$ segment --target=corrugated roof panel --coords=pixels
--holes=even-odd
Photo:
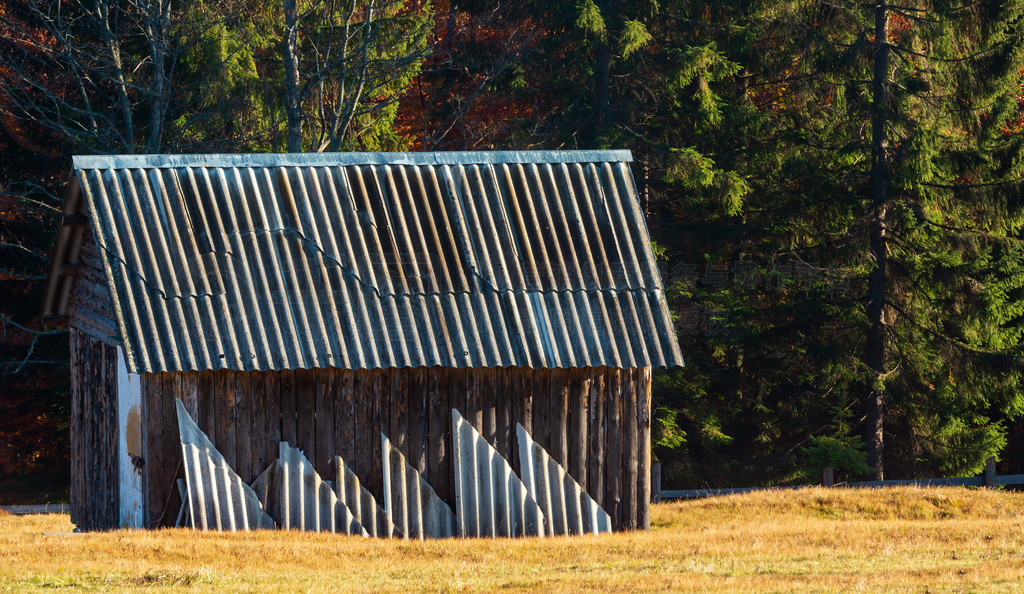
[[[83,193],[93,214],[98,245],[112,275],[115,303],[133,370],[144,372],[222,368],[245,370],[327,367],[366,368],[414,366],[671,366],[682,362],[632,179],[623,153],[597,152],[409,155],[238,155],[75,158]]]

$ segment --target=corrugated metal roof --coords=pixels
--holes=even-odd
[[[629,151],[472,153],[235,155],[79,157],[74,162],[114,291],[115,308],[132,369],[138,372],[215,369],[253,370],[320,367],[367,368],[418,366],[644,367],[683,364],[628,164]]]

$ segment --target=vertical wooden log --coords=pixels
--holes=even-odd
[[[516,367],[511,370],[511,378],[510,382],[513,387],[513,414],[515,423],[523,426],[531,435],[535,442],[540,442],[534,433],[534,375],[541,371],[530,368]],[[519,447],[517,441],[512,446],[514,471],[521,474],[521,461],[519,457]]]
[[[512,448],[510,444],[514,441],[514,426],[512,410],[511,384],[511,377],[510,368],[500,367],[496,369],[495,408],[496,441],[495,447],[507,461],[511,461],[513,457],[511,456]]]
[[[119,527],[120,519],[119,433],[118,428],[119,418],[117,404],[118,389],[117,368],[117,352],[115,347],[103,344],[104,352],[106,386],[104,408],[105,429],[106,473],[106,480],[107,488],[105,528],[114,529]]]
[[[255,477],[252,472],[252,404],[249,386],[251,373],[247,372],[235,372],[234,377],[234,463],[233,468],[245,482],[251,482]]]
[[[176,486],[176,479],[184,477],[182,454],[177,418],[176,402],[172,395],[181,394],[181,373],[167,373],[164,382],[164,395],[161,401],[165,426],[163,446],[164,450],[164,460],[167,470],[162,488],[164,498],[161,513],[163,517],[160,526],[173,526],[177,513],[181,506],[182,500]]]
[[[79,428],[77,440],[78,455],[75,464],[78,474],[76,482],[79,495],[78,507],[80,516],[76,524],[81,524],[83,528],[87,520],[86,514],[87,500],[86,470],[88,433],[88,428],[86,424],[86,393],[88,386],[88,379],[84,348],[81,337],[81,333],[76,330],[75,334],[77,367],[77,385],[75,397],[78,407],[74,419]]]
[[[180,400],[184,402],[184,398],[182,380],[183,373],[177,372],[169,372],[165,385],[165,389],[169,389],[169,396],[173,404],[176,401]],[[176,405],[175,407],[175,417],[176,415]],[[188,408],[186,403],[186,410]]]
[[[638,506],[637,501],[639,476],[638,441],[639,409],[636,396],[637,369],[627,369],[622,371],[622,392],[621,419],[623,423],[623,437],[622,441],[623,469],[622,497],[623,511],[623,527],[632,530],[637,528],[637,518]]]
[[[92,484],[93,514],[91,522],[93,529],[100,530],[104,528],[106,500],[109,495],[106,489],[106,455],[104,408],[106,387],[105,382],[105,364],[102,346],[93,339],[89,337],[90,349],[92,353],[91,362],[95,373],[92,389],[91,410],[94,434],[93,459],[91,470],[92,474]]]
[[[144,441],[147,457],[145,461],[144,473],[147,477],[149,520],[150,527],[158,527],[162,524],[167,494],[167,486],[169,477],[173,476],[174,468],[167,468],[170,462],[168,453],[165,449],[166,435],[172,431],[164,415],[165,383],[169,383],[169,373],[156,373],[154,374],[145,374],[146,381],[140,385],[142,400],[145,404]]]
[[[249,384],[251,428],[250,443],[250,471],[254,479],[267,467],[272,459],[267,459],[268,451],[266,445],[267,435],[266,431],[268,423],[267,418],[268,411],[267,402],[267,387],[271,372],[249,372],[250,379]]]
[[[217,443],[216,428],[216,412],[215,407],[217,399],[217,372],[210,370],[199,372],[197,394],[199,414],[196,420],[200,428],[209,438],[213,443]]]
[[[82,340],[82,347],[84,352],[83,365],[85,371],[83,401],[83,425],[85,429],[84,454],[84,493],[85,501],[84,522],[86,530],[93,530],[95,526],[96,512],[95,474],[97,443],[97,439],[94,420],[95,416],[93,410],[96,386],[96,374],[95,357],[88,338],[83,335]]]
[[[186,409],[194,421],[198,424],[200,416],[199,403],[199,391],[198,376],[199,372],[193,371],[189,371],[181,373],[180,383],[181,391],[181,399]]]
[[[468,422],[478,431],[483,433],[483,424],[482,383],[481,370],[476,368],[471,368],[462,370],[465,378],[465,389],[463,395],[463,401],[465,403],[460,406],[456,407]]]
[[[638,409],[638,467],[639,481],[637,498],[638,512],[638,528],[646,530],[650,528],[652,492],[651,453],[651,367],[645,367],[637,370],[637,381],[635,391]]]
[[[265,410],[263,417],[264,422],[263,439],[264,459],[265,463],[260,472],[268,467],[279,455],[279,444],[282,439],[281,433],[282,429],[281,410],[281,383],[282,371],[268,371],[263,373],[264,390],[263,394]]]
[[[568,432],[569,440],[568,444],[569,464],[567,468],[569,473],[580,485],[586,491],[589,477],[587,462],[589,448],[588,435],[588,414],[590,390],[593,382],[592,377],[593,369],[587,368],[572,371],[570,375],[571,382],[569,386],[569,423]]]
[[[996,457],[989,457],[986,462],[986,466],[984,475],[985,477],[985,486],[989,488],[995,488],[997,484],[996,473]]]
[[[408,458],[410,454],[409,445],[408,387],[410,372],[408,368],[387,370],[387,373],[391,380],[391,386],[390,393],[386,395],[389,409],[389,424],[390,428],[387,432],[392,443],[396,447]]]
[[[165,427],[162,402],[163,394],[163,379],[166,374],[144,374],[147,380],[141,387],[145,388],[141,395],[146,404],[145,439],[147,455],[145,471],[148,478],[149,498],[149,522],[151,527],[157,527],[162,517],[166,482],[163,475],[170,472],[166,467],[163,448]]]
[[[371,477],[374,467],[373,455],[374,449],[373,441],[380,441],[380,428],[374,424],[373,413],[373,394],[374,386],[372,370],[356,370],[353,377],[354,408],[356,412],[354,426],[355,433],[352,459],[345,461],[352,465],[353,472],[358,475],[365,485],[376,497],[376,493],[370,486]]]
[[[297,437],[296,414],[296,372],[292,370],[282,370],[280,373],[280,412],[281,426],[280,437],[281,441],[285,441],[294,446],[298,443]]]
[[[87,482],[86,467],[87,461],[88,427],[86,423],[86,413],[87,401],[86,396],[88,383],[88,371],[84,349],[81,338],[81,333],[76,330],[76,337],[78,356],[78,383],[77,398],[79,405],[76,420],[80,429],[78,439],[79,455],[77,465],[79,469],[79,486],[78,490],[80,494],[80,515],[78,526],[84,530],[87,522]]]
[[[108,371],[108,363],[107,350],[104,343],[92,339],[98,370],[94,407],[95,421],[97,425],[97,465],[96,469],[97,497],[97,507],[96,528],[103,530],[111,528],[108,524],[112,492],[109,481],[112,471],[110,460],[113,454],[110,439],[109,425],[111,418],[107,411],[111,392]]]
[[[834,468],[831,466],[825,466],[823,470],[822,487],[834,487]]]
[[[90,393],[91,398],[90,406],[93,440],[91,455],[92,459],[90,467],[91,477],[91,497],[92,501],[91,520],[91,529],[98,530],[103,528],[104,505],[107,494],[104,489],[104,460],[105,456],[104,441],[103,409],[104,383],[104,363],[102,357],[102,349],[93,338],[87,337],[91,353],[90,362],[93,372],[93,377]]]
[[[99,529],[100,504],[102,497],[98,477],[98,471],[101,463],[100,456],[102,446],[100,426],[99,395],[101,376],[99,355],[96,351],[95,345],[92,339],[85,337],[89,347],[89,363],[90,371],[89,400],[88,404],[90,433],[90,460],[88,469],[89,475],[90,511],[89,524],[91,530]]]
[[[96,507],[95,528],[100,529],[107,529],[109,499],[111,495],[108,482],[110,450],[108,427],[107,403],[109,398],[106,353],[103,343],[90,338],[94,352],[94,357],[97,367],[97,380],[95,386],[93,409],[94,419],[96,426],[96,446],[95,487]]]
[[[80,525],[84,524],[82,471],[84,466],[82,462],[84,433],[82,423],[82,404],[81,400],[83,381],[79,358],[79,331],[72,326],[69,331],[71,412],[70,427],[70,519],[73,524]]]
[[[454,444],[452,433],[452,424],[453,420],[452,409],[457,409],[464,413],[470,387],[469,380],[470,370],[455,368],[445,369],[446,377],[445,385],[448,393],[448,408],[443,414],[443,420],[445,447],[449,453],[448,459],[450,462],[443,468],[447,476],[446,481],[448,485],[448,495],[445,500],[454,510],[455,498],[455,487],[454,464],[452,460]]]
[[[622,485],[622,454],[621,391],[621,370],[609,368],[605,390],[606,444],[605,476],[606,486],[605,499],[603,507],[610,515],[614,529],[623,530],[621,493]]]
[[[481,406],[480,411],[483,436],[487,442],[496,447],[498,430],[496,409],[498,385],[498,368],[479,368],[481,380],[479,387],[481,391]]]
[[[522,475],[519,456],[516,424],[522,424],[525,428],[530,426],[523,423],[524,410],[522,386],[520,368],[511,366],[508,370],[508,380],[511,419],[510,420],[511,440],[509,444],[509,454],[508,459],[514,471],[520,476]]]
[[[589,462],[588,492],[598,505],[604,505],[605,485],[606,429],[604,412],[606,407],[606,382],[608,367],[595,368],[590,393],[590,407],[588,412]]]
[[[144,373],[139,375],[140,405],[141,455],[143,462],[141,473],[142,501],[142,527],[149,529],[151,517],[150,491],[151,475],[149,445],[151,426],[149,419],[149,399],[150,385],[152,374]]]
[[[550,433],[551,455],[566,469],[570,469],[568,449],[569,390],[572,374],[568,369],[552,369],[549,388],[550,406],[549,429]]]
[[[88,338],[91,354],[90,359],[94,374],[91,393],[90,411],[92,416],[93,432],[93,445],[91,470],[92,474],[92,491],[93,506],[91,523],[93,529],[103,529],[105,500],[108,495],[105,489],[105,450],[103,408],[105,388],[104,366],[102,346],[98,344],[93,338]]]
[[[435,489],[439,497],[448,502],[453,502],[451,484],[449,480],[449,468],[452,464],[450,457],[449,438],[451,430],[451,422],[446,420],[451,416],[447,382],[447,377],[450,372],[450,368],[432,367],[427,370],[426,388],[428,396],[428,455],[427,459],[428,469],[428,479]]]
[[[533,387],[532,393],[533,415],[533,439],[549,452],[553,457],[557,458],[557,454],[551,450],[551,439],[549,427],[549,419],[551,412],[551,398],[549,389],[552,371],[548,369],[535,369],[531,379]]]
[[[375,370],[373,374],[373,386],[371,403],[373,418],[370,426],[374,428],[373,434],[376,438],[371,440],[372,448],[372,469],[369,473],[369,484],[372,488],[371,491],[378,500],[383,500],[383,474],[381,433],[386,433],[389,423],[389,416],[391,388],[391,377],[388,370]]]
[[[295,393],[297,440],[297,447],[302,450],[310,461],[317,461],[315,421],[315,410],[316,400],[314,371],[309,369],[295,370]]]
[[[409,415],[409,460],[427,480],[431,481],[427,461],[430,456],[429,447],[428,393],[427,380],[427,369],[422,367],[409,369],[409,374],[407,398]]]
[[[195,371],[188,371],[180,374],[180,382],[182,401],[189,414],[198,425],[201,417],[200,400],[199,372]],[[170,513],[174,514],[175,518],[171,518],[171,522],[175,521],[179,507],[172,509]],[[182,477],[184,477],[185,471],[183,466],[180,472]],[[179,435],[177,448],[180,450],[180,435]]]
[[[318,369],[314,370],[316,401],[315,410],[316,452],[314,467],[322,477],[333,476],[333,459],[337,452],[334,441],[335,433],[335,409],[334,386],[335,373],[333,369]]]
[[[354,377],[357,372],[347,370],[333,369],[334,375],[333,386],[335,406],[334,437],[335,448],[346,464],[351,466],[355,457],[356,442],[355,438],[356,430],[356,418],[355,399],[362,396],[354,393]]]
[[[217,371],[217,387],[218,395],[216,406],[218,422],[217,427],[217,440],[215,444],[218,450],[233,467],[236,463],[236,408],[234,371],[224,369]]]

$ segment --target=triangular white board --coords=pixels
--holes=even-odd
[[[185,471],[186,484],[189,501],[188,509],[192,527],[200,529],[236,531],[275,527],[274,521],[262,508],[252,488],[245,484],[190,416],[181,401],[176,399],[177,417]]]
[[[558,535],[612,532],[612,524],[610,516],[582,488],[540,445],[533,441],[525,429],[517,422],[517,430],[522,480],[530,494],[537,500],[546,521],[547,533]]]
[[[434,490],[418,471],[407,463],[405,456],[382,434],[382,452],[385,511],[402,533],[408,537],[421,539],[428,538],[443,538],[457,536],[456,518],[447,504],[439,498]]]
[[[454,468],[456,493],[456,514],[461,536],[484,537],[544,536],[544,519],[537,502],[529,493],[509,464],[457,410],[453,409]]]
[[[279,457],[262,477],[268,474],[265,483],[258,479],[258,486],[266,492],[267,500],[266,509],[278,522],[282,528],[369,536],[349,508],[337,495],[328,483],[322,480],[302,451],[285,442],[279,442]]]
[[[382,507],[378,504],[373,496],[361,483],[358,477],[344,462],[341,456],[335,456],[335,480],[334,489],[339,499],[346,504],[356,519],[372,537],[401,538],[403,535]]]

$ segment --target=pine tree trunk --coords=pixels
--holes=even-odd
[[[160,0],[151,0],[146,7],[147,12],[144,26],[150,49],[152,79],[150,85],[150,117],[149,132],[144,152],[152,154],[159,152],[162,144],[163,123],[165,118],[167,96],[169,92],[169,81],[165,71],[167,36],[168,31],[167,18],[170,8]]]
[[[297,22],[298,18],[295,0],[283,0],[283,7],[285,19],[285,33],[284,56],[285,78],[284,82],[285,98],[285,108],[287,123],[287,150],[292,153],[301,152],[302,134],[302,118],[298,56]]]
[[[890,175],[886,126],[888,122],[888,76],[890,52],[888,41],[888,6],[883,0],[875,6],[875,45],[872,102],[872,153],[873,161],[870,183],[870,197],[871,209],[869,253],[873,266],[869,274],[867,312],[869,325],[863,361],[871,375],[864,394],[865,417],[865,435],[868,463],[874,470],[874,480],[884,480],[884,379],[887,360],[886,346],[887,310],[886,302],[887,288],[887,253],[886,220]]]
[[[121,113],[123,129],[122,136],[123,145],[128,153],[136,152],[135,141],[135,131],[132,110],[132,104],[128,94],[129,84],[123,67],[120,43],[112,30],[109,1],[105,0],[99,0],[96,4],[96,14],[100,28],[100,33],[110,57],[111,74]]]

